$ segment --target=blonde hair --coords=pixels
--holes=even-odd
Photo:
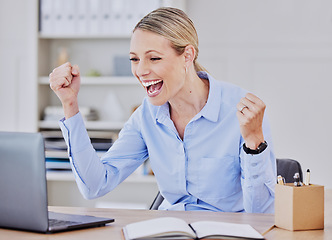
[[[164,37],[169,40],[172,44],[173,49],[180,55],[184,52],[186,46],[191,45],[195,48],[194,66],[196,71],[206,71],[206,69],[200,65],[197,61],[198,53],[199,52],[198,45],[198,36],[195,28],[193,23],[189,17],[181,10],[176,8],[168,7],[163,7],[155,10],[151,12],[141,19],[134,28],[133,32],[138,29],[145,30],[158,34]]]

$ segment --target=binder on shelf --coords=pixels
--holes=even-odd
[[[111,1],[109,0],[101,0],[101,17],[100,21],[101,29],[101,34],[104,35],[111,35]]]
[[[79,4],[78,5],[77,3],[75,8],[77,12],[76,11],[75,33],[79,35],[84,35],[88,33],[88,5],[87,0],[79,0]]]
[[[46,158],[46,169],[49,170],[71,170],[71,168],[70,163],[68,157],[67,159],[57,158]]]
[[[41,132],[43,136],[45,145],[45,153],[46,168],[49,170],[69,170],[71,169],[68,156],[67,150],[67,146],[63,137],[61,131],[51,130],[46,130]],[[112,132],[102,131],[88,131],[88,134],[91,140],[91,144],[97,152],[98,156],[100,157],[110,148],[118,135]]]
[[[54,29],[52,32],[52,33],[57,34],[63,34],[63,30],[65,23],[64,10],[65,0],[56,0],[58,1],[53,1],[53,5],[54,23]]]
[[[123,30],[122,34],[130,34],[133,29],[138,22],[139,21],[147,14],[152,11],[162,6],[162,4],[160,0],[129,0],[122,3],[124,8],[122,16],[123,20]]]
[[[131,32],[138,21],[149,12],[163,5],[161,0],[126,0],[128,1],[119,0],[41,0],[40,17],[41,15],[41,33],[53,35],[66,35],[70,36],[81,35],[128,36]]]
[[[137,10],[135,11],[136,15],[136,23],[146,15],[150,12],[162,6],[162,1],[158,0],[140,0],[136,2],[137,6],[136,4]]]
[[[61,0],[66,2],[63,2],[63,19],[61,28],[61,32],[62,34],[71,35],[75,34],[76,30],[75,29],[75,24],[77,16],[75,9],[76,9],[76,0]]]
[[[43,131],[41,132],[44,138],[45,145],[45,149],[47,153],[46,157],[53,158],[68,158],[67,153],[67,146],[63,137],[61,131],[54,131]],[[110,148],[117,137],[117,134],[111,132],[103,131],[90,131],[89,129],[88,134],[91,140],[91,144],[92,144],[96,151],[105,152]]]
[[[123,23],[122,19],[123,11],[123,4],[122,0],[112,0],[111,3],[111,11],[110,18],[111,16],[110,23],[110,27],[111,35],[115,35],[114,36],[118,35],[118,36],[123,34],[123,28],[122,23]]]
[[[100,0],[88,0],[88,31],[90,35],[97,35],[101,33],[100,26],[101,28],[101,20],[100,22],[101,16],[101,7]]]
[[[129,0],[122,3],[124,4],[123,19],[123,34],[130,33],[132,33],[131,32],[135,26],[136,22],[137,24],[137,20],[135,17],[135,13],[137,10],[138,4],[140,4],[140,1],[134,0]]]
[[[53,4],[53,0],[41,0],[41,4],[40,6],[41,10],[40,19],[40,32],[42,32],[44,34],[51,34],[54,28],[54,23]]]

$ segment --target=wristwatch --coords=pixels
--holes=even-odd
[[[262,152],[266,149],[268,145],[266,141],[265,141],[261,143],[260,143],[258,147],[255,149],[254,150],[247,147],[246,146],[244,142],[243,146],[243,150],[248,154],[258,154]]]

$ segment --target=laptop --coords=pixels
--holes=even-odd
[[[114,222],[113,218],[103,218],[91,216],[66,214],[52,212],[48,212],[47,194],[46,169],[44,144],[44,140],[41,133],[2,132],[1,132],[0,133],[0,227],[14,229],[46,233],[50,233],[90,227],[104,226],[108,223]]]

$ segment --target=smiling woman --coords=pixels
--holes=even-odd
[[[199,52],[198,45],[198,36],[194,25],[190,18],[182,11],[178,9],[174,8],[162,8],[152,12],[146,16],[135,26],[134,31],[138,29],[145,30],[156,34],[162,36],[167,39],[171,42],[171,46],[180,56],[185,50],[185,46],[192,45],[195,49],[194,63],[196,71],[205,71],[205,68],[200,65],[197,61],[198,53]]]
[[[183,11],[173,8],[159,8],[146,15],[134,28],[130,45],[130,56],[132,73],[146,90],[147,96],[123,127],[118,138],[106,154],[100,159],[95,152],[85,129],[84,123],[77,104],[77,96],[80,85],[80,72],[78,66],[67,63],[53,70],[50,76],[50,86],[61,100],[65,113],[65,118],[60,121],[60,126],[69,149],[72,167],[81,193],[87,198],[100,197],[112,190],[149,158],[154,173],[164,200],[158,209],[177,210],[199,210],[245,212],[274,212],[274,186],[276,182],[276,166],[269,126],[264,114],[265,103],[255,95],[228,83],[217,81],[198,64],[198,37],[193,23]]]
[[[199,79],[195,71],[192,71],[196,79],[193,79],[187,73],[187,68],[193,68],[192,62],[194,58],[195,51],[191,44],[185,47],[186,52],[180,54],[172,47],[172,43],[167,39],[162,36],[146,30],[142,30],[138,28],[134,32],[131,40],[130,51],[130,58],[132,62],[132,71],[133,73],[146,89],[150,102],[155,105],[161,105],[178,97],[180,95],[185,94],[189,91],[182,91],[190,88],[184,85],[190,85],[191,89],[198,85],[193,83],[204,84]],[[205,90],[205,97],[207,98],[208,89],[197,86],[197,91]],[[192,101],[198,100],[196,97]]]

